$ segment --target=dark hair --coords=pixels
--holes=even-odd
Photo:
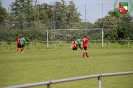
[[[79,38],[80,38],[80,36],[76,37]]]
[[[84,38],[88,37],[86,36],[85,34]]]

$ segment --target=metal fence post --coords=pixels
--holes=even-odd
[[[5,49],[3,48],[4,44],[5,43],[1,42],[2,46],[2,50]]]
[[[101,88],[101,77],[99,75],[98,80],[98,88]]]
[[[104,32],[102,28],[102,49],[104,46]]]
[[[48,28],[47,31],[47,49],[48,47],[48,40],[49,42],[48,35]]]
[[[130,44],[128,40],[128,49],[130,46]]]
[[[109,49],[110,47],[110,41],[109,43]]]
[[[50,81],[48,85],[47,83],[47,88],[51,88],[51,83]]]

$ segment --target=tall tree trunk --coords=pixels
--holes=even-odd
[[[35,9],[37,9],[37,4],[38,0],[35,0]]]

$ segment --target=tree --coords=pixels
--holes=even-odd
[[[70,1],[69,3],[70,5],[68,7],[68,14],[67,12],[68,16],[67,17],[70,23],[70,28],[79,28],[79,23],[80,25],[81,21],[80,17],[81,15],[77,10],[76,6],[73,1]]]
[[[118,40],[128,39],[132,39],[131,38],[130,36],[132,32],[131,33],[132,29],[132,25],[131,27],[132,19],[132,17],[131,16],[127,16],[129,17],[119,18],[119,24],[117,26],[116,31],[117,29]]]
[[[29,23],[32,21],[35,21],[33,20],[37,19],[34,13],[35,10],[34,9],[32,3],[31,5],[31,0],[25,0],[27,1],[23,0],[16,0],[13,4],[12,2],[11,9],[11,14],[15,17],[17,21],[21,22],[26,21]]]
[[[0,3],[0,23],[4,22],[4,20],[6,20],[8,16],[6,9],[2,7],[1,0]]]
[[[41,22],[46,24],[49,28],[54,29],[60,29],[77,28],[79,27],[79,23],[81,22],[79,15],[80,17],[80,13],[77,12],[77,9],[75,5],[71,0],[68,6],[67,4],[66,6],[66,2],[63,0],[60,1],[62,2],[55,1],[53,5],[50,5],[46,3],[41,4],[37,5],[38,11],[39,19]]]
[[[112,40],[119,40],[128,39],[132,39],[131,37],[132,33],[131,35],[132,28],[131,23],[132,25],[132,17],[130,16],[121,18],[118,14],[117,16],[117,13],[113,11],[109,11],[108,14],[108,16],[103,17],[105,18],[97,19],[99,20],[94,23],[94,27],[98,27],[103,28],[105,33],[104,34],[105,39]]]

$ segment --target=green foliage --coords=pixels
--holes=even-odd
[[[11,14],[15,17],[17,21],[22,22],[27,21],[29,23],[32,21],[34,21],[34,16],[35,18],[34,14],[35,10],[34,12],[33,5],[31,5],[31,0],[26,0],[28,1],[22,0],[16,0],[13,4],[12,2],[11,9]]]
[[[0,23],[4,22],[7,18],[8,15],[5,8],[2,7],[1,0],[0,2]]]
[[[94,23],[94,27],[98,27],[103,28],[105,33],[103,34],[105,34],[104,38],[108,40],[132,40],[132,36],[131,36],[133,32],[132,33],[133,26],[131,26],[131,25],[133,21],[131,16],[126,17],[122,18],[116,14],[117,13],[113,11],[109,11],[108,14],[108,16],[104,16],[106,17],[100,19]]]
[[[0,41],[15,41],[15,37],[19,35],[23,35],[27,36],[28,41],[46,41],[46,30],[61,29],[84,29],[103,28],[104,30],[104,39],[107,40],[118,40],[116,41],[123,40],[133,40],[133,19],[132,21],[133,18],[130,16],[123,18],[122,18],[117,14],[113,11],[109,11],[107,16],[104,17],[99,19],[93,24],[89,22],[85,22],[81,20],[80,15],[81,17],[81,13],[76,9],[78,9],[73,1],[69,1],[69,4],[66,4],[65,0],[57,1],[56,1],[52,4],[45,3],[39,4],[37,4],[37,0],[35,1],[35,5],[33,5],[33,0],[15,0],[15,2],[14,2],[10,5],[8,15],[7,14],[6,9],[1,6],[1,2],[0,5],[0,11],[3,13],[0,13],[0,23],[1,21],[0,28]],[[96,39],[100,39],[101,35],[101,34],[96,31],[92,31],[89,33],[87,32],[86,34],[88,35],[89,39],[95,40]],[[77,32],[72,32],[75,37],[77,35],[84,36],[84,34],[80,34]],[[2,37],[2,36],[6,36],[7,37]],[[64,35],[68,35],[70,34],[66,34]],[[69,40],[71,39],[67,39],[65,40]],[[18,33],[18,35],[15,34]]]

